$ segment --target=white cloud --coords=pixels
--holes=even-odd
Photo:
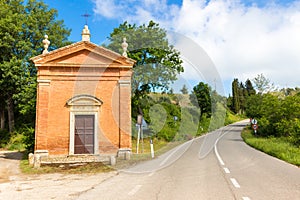
[[[224,81],[233,80],[233,78],[238,78],[243,81],[248,78],[253,78],[258,74],[262,73],[273,82],[283,87],[287,85],[291,87],[300,86],[300,35],[300,1],[296,1],[292,4],[283,6],[273,3],[263,7],[251,6],[247,7],[238,0],[212,0],[208,3],[204,0],[183,0],[181,5],[170,4],[165,0],[150,0],[142,1],[136,0],[126,1],[122,0],[120,1],[94,0],[95,4],[95,13],[102,15],[103,17],[128,20],[131,23],[135,23],[139,24],[146,23],[151,19],[159,23],[162,27],[185,35],[190,38],[207,52],[208,56],[212,59],[219,73]],[[193,73],[189,73],[189,65],[186,65],[187,71],[185,78],[190,79],[196,79],[197,77],[193,77]]]

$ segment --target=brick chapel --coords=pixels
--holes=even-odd
[[[46,151],[50,155],[79,155],[88,154],[97,155],[116,154],[121,150],[130,151],[131,147],[131,84],[132,68],[135,61],[127,57],[126,51],[128,45],[125,38],[123,44],[120,44],[124,51],[122,55],[90,42],[90,34],[87,24],[82,31],[82,41],[66,46],[50,52],[47,50],[50,43],[46,35],[43,43],[45,48],[42,54],[31,59],[34,63],[38,71],[37,78],[37,93],[36,116],[35,143],[35,151]]]

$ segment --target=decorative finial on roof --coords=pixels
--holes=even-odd
[[[87,25],[88,17],[92,16],[86,12],[85,14],[81,15],[81,16],[85,18],[85,25]]]
[[[50,44],[50,41],[48,39],[48,35],[46,35],[45,34],[44,39],[42,42],[44,46],[44,50],[43,50],[42,54],[44,54],[48,53],[48,48]]]
[[[87,25],[85,25],[83,30],[82,31],[82,35],[81,33],[82,37],[82,41],[90,41],[90,32]]]
[[[127,52],[128,42],[127,44],[126,39],[124,36],[123,41],[122,45],[121,45],[123,50],[123,54],[121,54],[125,57],[127,57]]]

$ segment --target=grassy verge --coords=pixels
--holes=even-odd
[[[268,154],[278,158],[287,162],[295,165],[300,166],[300,148],[298,148],[292,144],[285,138],[278,138],[272,137],[266,138],[260,137],[256,137],[253,135],[251,130],[245,129],[242,133],[242,137],[246,143],[255,148]]]
[[[227,125],[243,120],[248,118],[242,115],[233,114],[232,112],[227,110],[226,115],[225,121],[225,125]]]
[[[109,172],[114,170],[112,167],[99,162],[92,163],[88,163],[68,164],[54,164],[41,166],[40,168],[34,168],[31,166],[29,166],[27,156],[24,155],[23,159],[20,162],[20,168],[22,172],[22,173],[29,174],[46,174],[55,173],[72,174],[76,174],[87,173],[91,174]]]
[[[123,169],[136,164],[140,162],[150,160],[152,159],[151,155],[150,140],[149,138],[145,139],[144,140],[144,144],[142,149],[142,144],[140,140],[139,151],[137,155],[136,149],[136,145],[137,143],[135,139],[132,142],[132,154],[130,160],[118,159],[117,161],[117,165],[114,167],[117,169]],[[154,139],[153,142],[155,157],[161,155],[171,149],[186,141],[179,141],[167,142],[163,140]]]
[[[82,163],[82,165],[57,164],[47,165],[41,166],[40,168],[36,169],[30,166],[29,165],[28,160],[27,153],[24,153],[24,156],[20,163],[20,168],[23,173],[28,174],[41,174],[58,173],[69,174],[92,173],[100,173],[113,171],[119,169],[125,168],[136,164],[140,162],[152,159],[151,157],[150,140],[148,139],[144,139],[144,147],[142,147],[141,141],[139,147],[139,154],[136,153],[136,142],[134,139],[132,142],[132,154],[130,160],[125,160],[122,158],[118,158],[116,166],[105,165],[102,163]],[[183,142],[173,142],[169,143],[162,140],[154,139],[153,144],[154,144],[155,156],[158,156],[182,143]]]

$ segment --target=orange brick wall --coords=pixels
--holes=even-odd
[[[130,85],[120,87],[119,80],[126,80],[130,82],[131,78],[131,68],[118,68],[109,66],[105,68],[96,65],[92,66],[81,66],[76,63],[73,66],[61,66],[57,65],[52,67],[47,64],[47,66],[38,66],[38,80],[49,80],[50,83],[39,82],[37,93],[36,141],[35,146],[35,150],[48,150],[50,155],[68,155],[70,142],[70,109],[66,103],[69,99],[77,95],[84,94],[95,96],[103,102],[98,112],[99,120],[97,123],[99,128],[98,133],[99,153],[116,153],[119,148],[131,148],[131,90]],[[82,56],[89,56],[82,53],[78,58],[80,63],[83,60]],[[72,61],[76,62],[76,57],[72,57]]]

